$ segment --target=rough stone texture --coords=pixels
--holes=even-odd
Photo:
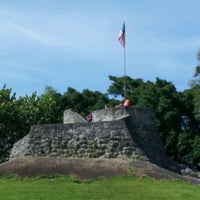
[[[77,113],[73,111],[70,109],[66,110],[65,110],[63,114],[63,120],[64,118],[63,122],[64,124],[73,123],[82,123],[87,122],[84,118]]]
[[[97,110],[93,111],[92,114],[93,118],[93,122],[104,121],[113,121],[118,120],[123,114],[124,116],[124,111],[123,109],[107,108],[108,109]]]
[[[120,155],[129,157],[138,155],[133,154],[134,148],[134,143],[127,129],[124,121],[113,121],[111,122],[82,123],[78,124],[70,124],[66,125],[62,124],[56,124],[46,125],[32,126],[29,134],[24,138],[14,145],[12,150],[11,157],[32,156],[43,156],[47,155],[54,156],[62,156],[69,157],[73,156],[82,157],[99,157],[101,156],[109,158],[110,157],[116,157]]]
[[[71,157],[94,158],[126,158],[149,161],[158,165],[175,171],[179,170],[177,165],[170,158],[166,157],[164,149],[160,139],[157,133],[154,121],[155,119],[155,115],[153,111],[149,109],[130,108],[128,111],[130,116],[120,120],[116,120],[123,114],[123,110],[118,108],[114,108],[110,109],[106,109],[93,112],[94,122],[83,123],[63,124],[37,125],[32,126],[29,134],[19,141],[14,145],[11,153],[10,158],[29,156]]]

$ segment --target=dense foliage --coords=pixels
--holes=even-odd
[[[165,146],[167,154],[180,162],[196,167],[200,167],[200,132],[199,128],[200,120],[200,66],[197,66],[194,75],[194,77],[190,84],[191,88],[182,92],[177,92],[175,87],[172,83],[162,79],[156,78],[155,82],[147,81],[146,82],[141,79],[133,79],[127,76],[126,79],[126,96],[131,100],[131,106],[136,107],[153,108],[156,113],[156,121],[159,132]],[[124,77],[109,76],[111,83],[106,94],[96,91],[94,92],[87,89],[80,92],[70,87],[62,94],[61,94],[51,87],[47,86],[43,94],[38,96],[36,92],[29,96],[16,98],[16,93],[12,94],[12,89],[8,88],[4,85],[0,92],[0,161],[5,161],[8,157],[13,144],[18,140],[28,133],[31,125],[35,124],[58,123],[62,122],[63,112],[66,109],[71,108],[79,113],[84,117],[93,110],[104,108],[105,106],[112,107],[120,103],[119,99],[123,100],[124,94],[123,86],[124,82]]]

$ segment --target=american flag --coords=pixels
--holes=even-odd
[[[120,32],[118,36],[118,38],[123,47],[125,47],[125,21],[122,28],[122,30],[120,30]]]

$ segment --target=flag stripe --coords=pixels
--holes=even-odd
[[[125,47],[125,24],[124,22],[122,29],[121,31],[120,29],[120,32],[118,36],[118,38],[123,47]]]

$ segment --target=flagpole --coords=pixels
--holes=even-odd
[[[124,29],[123,27],[124,31],[124,101],[126,98],[126,39],[125,28],[126,30],[125,25],[125,20],[124,23]]]
[[[124,89],[123,87],[124,91],[124,100],[126,97],[126,48],[125,33],[125,22],[124,20],[123,26],[118,36],[118,38],[124,49],[124,57],[123,55],[124,59],[124,75],[123,79],[124,77],[123,83],[124,81],[123,85],[124,83]]]
[[[126,99],[126,45],[124,45],[124,99]]]

